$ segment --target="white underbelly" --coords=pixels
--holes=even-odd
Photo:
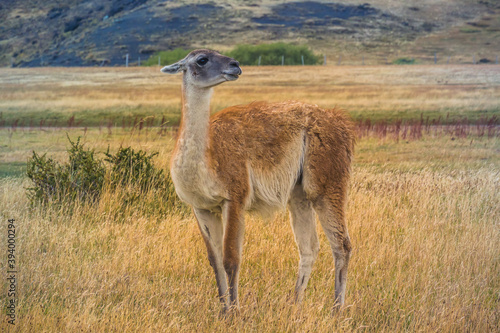
[[[256,168],[249,168],[249,175],[251,187],[251,195],[248,201],[248,210],[257,211],[266,215],[274,211],[286,209],[287,204],[293,189],[296,184],[301,172],[303,164],[303,154],[300,149],[295,153],[282,160],[280,164],[268,169],[270,171],[260,170]]]

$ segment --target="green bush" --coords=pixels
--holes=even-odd
[[[27,189],[27,194],[32,204],[65,203],[71,205],[76,202],[95,202],[99,200],[105,188],[111,189],[120,198],[122,207],[140,207],[144,211],[156,213],[179,213],[184,214],[189,212],[188,207],[182,203],[176,194],[172,180],[169,173],[154,166],[152,160],[158,153],[147,153],[141,150],[136,152],[131,147],[121,148],[114,154],[110,154],[108,149],[103,160],[97,158],[95,152],[84,148],[79,139],[74,143],[68,138],[71,145],[68,151],[69,163],[59,163],[45,155],[41,156],[34,151],[32,157],[28,159],[27,168],[27,175],[32,182],[32,186]]]
[[[155,168],[152,162],[152,158],[158,154],[157,152],[147,155],[147,153],[141,150],[136,152],[130,147],[125,148],[120,148],[115,155],[110,154],[109,151],[105,153],[106,157],[105,160],[111,164],[110,181],[110,185],[114,187],[119,186],[117,185],[126,186],[132,184],[143,192],[147,191],[149,187],[159,185],[156,183],[163,181],[164,177],[163,170]]]
[[[414,58],[410,58],[404,57],[403,58],[399,58],[393,61],[393,64],[400,65],[406,65],[415,64],[416,62]]]
[[[73,142],[67,137],[72,147],[68,150],[69,162],[65,164],[60,164],[52,159],[47,158],[45,154],[41,156],[34,151],[32,157],[28,160],[27,167],[27,175],[32,181],[34,186],[27,189],[29,198],[32,202],[67,201],[73,201],[77,199],[84,200],[95,201],[100,195],[104,182],[106,170],[102,162],[96,158],[93,150],[85,150],[78,137],[77,142]]]
[[[284,56],[284,65],[301,65],[303,56],[305,65],[315,65],[321,62],[321,56],[315,55],[307,46],[301,45],[295,45],[284,43],[276,43],[272,44],[248,45],[239,45],[225,54],[236,59],[243,65],[259,65],[259,57],[261,57],[260,65],[282,65],[282,56]],[[190,51],[184,49],[178,48],[171,51],[163,51],[153,54],[148,60],[143,63],[146,66],[151,66],[158,65],[158,57],[161,56],[161,66],[172,64],[184,58]]]
[[[284,56],[284,65],[302,65],[302,55],[304,59],[304,64],[309,65],[315,65],[319,63],[321,59],[321,56],[315,55],[307,46],[301,45],[295,45],[283,43],[276,43],[272,44],[250,45],[238,45],[231,51],[227,53],[227,55],[239,61],[243,65],[259,65],[259,57],[261,57],[260,65],[282,65],[282,56]]]
[[[174,213],[187,214],[190,210],[177,196],[172,180],[169,173],[155,167],[151,159],[159,153],[156,152],[148,154],[140,149],[137,153],[130,147],[119,149],[116,154],[105,153],[106,156],[105,161],[110,164],[109,185],[113,190],[120,188],[123,206],[129,206],[139,208],[142,212],[163,213],[169,214]]]
[[[59,195],[61,191],[61,184],[66,182],[67,178],[64,171],[61,169],[60,165],[51,158],[47,158],[45,154],[41,156],[34,151],[32,157],[28,159],[27,168],[27,175],[33,183],[33,187],[27,188],[27,194],[32,203],[36,202],[47,202],[52,199],[60,200]],[[53,198],[56,196],[57,194],[57,198]]]
[[[143,62],[143,66],[153,66],[158,65],[158,57],[160,57],[160,66],[164,66],[172,64],[184,58],[192,50],[186,50],[181,48],[177,48],[171,51],[162,51],[154,53],[147,61]]]
[[[465,33],[477,33],[481,32],[481,29],[479,29],[471,27],[462,27],[464,28],[460,28],[460,32]]]

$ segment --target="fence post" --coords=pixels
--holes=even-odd
[[[14,57],[11,57],[11,68],[15,67],[14,66]],[[497,64],[498,62],[498,56],[497,58]]]
[[[434,57],[434,64],[437,64],[437,52],[435,52]]]
[[[139,55],[138,60],[138,66],[141,66],[141,59]]]
[[[258,66],[262,65],[261,64],[261,54],[258,59]]]
[[[327,63],[327,59],[325,54],[324,56],[324,63],[325,67]]]
[[[282,57],[282,67],[284,64],[284,54]]]
[[[129,55],[127,52],[126,57],[126,67],[128,67],[129,59]]]
[[[301,54],[302,66],[304,66],[304,56],[302,55]]]
[[[162,67],[161,66],[161,56],[158,56],[158,66]]]

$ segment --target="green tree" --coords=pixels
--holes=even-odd
[[[321,56],[315,55],[306,45],[295,45],[284,43],[276,43],[272,44],[248,45],[239,45],[227,54],[239,61],[243,65],[258,65],[260,56],[260,65],[281,65],[284,56],[284,65],[301,65],[303,56],[305,66],[306,65],[315,65],[319,63],[321,59]]]

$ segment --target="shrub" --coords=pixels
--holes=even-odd
[[[28,160],[27,167],[27,175],[32,181],[34,186],[27,189],[29,198],[33,202],[41,202],[45,203],[51,201],[73,201],[77,199],[95,201],[99,196],[104,183],[106,170],[102,162],[96,158],[93,150],[85,150],[80,142],[80,137],[75,143],[68,138],[71,146],[68,152],[70,162],[62,165],[50,158],[47,158],[45,154],[41,156],[34,151],[32,157]]]
[[[32,183],[32,187],[27,188],[27,194],[32,204],[67,203],[71,205],[76,202],[97,202],[106,188],[117,194],[122,207],[133,206],[142,208],[150,212],[170,213],[174,212],[183,214],[189,211],[188,207],[182,203],[177,196],[169,173],[155,167],[152,160],[158,153],[147,153],[141,150],[136,152],[131,147],[121,148],[113,155],[106,151],[104,161],[98,158],[93,150],[84,149],[79,137],[75,143],[68,138],[71,145],[68,151],[69,163],[59,163],[45,155],[41,156],[34,151],[27,164],[27,174]],[[107,167],[104,162],[108,162]]]
[[[465,33],[477,33],[481,32],[481,29],[474,28],[470,27],[462,27],[464,28],[460,28],[460,32]]]
[[[191,50],[186,50],[181,48],[177,48],[171,51],[162,51],[154,53],[148,60],[143,63],[144,66],[153,66],[158,65],[158,57],[160,57],[160,65],[163,66],[172,64],[184,58]]]
[[[47,202],[55,197],[61,190],[61,183],[64,183],[62,174],[64,174],[57,163],[50,158],[47,158],[45,154],[41,156],[34,151],[32,157],[28,159],[27,168],[27,175],[33,183],[33,187],[26,188],[28,197],[32,203],[37,202]],[[57,200],[60,200],[59,196],[57,196]]]
[[[283,43],[276,43],[272,44],[250,45],[239,45],[232,50],[227,55],[236,59],[243,65],[259,65],[259,57],[261,57],[261,65],[282,65],[282,56],[284,56],[284,65],[302,65],[302,55],[304,58],[304,64],[309,65],[315,65],[319,63],[321,59],[321,57],[313,53],[307,46],[301,45],[302,46]]]
[[[317,65],[321,60],[321,56],[315,55],[307,46],[301,45],[296,45],[284,43],[276,43],[272,44],[248,45],[239,45],[225,54],[236,59],[243,65],[259,65],[259,57],[261,57],[260,65],[282,65],[282,56],[284,56],[284,65],[301,65],[303,56],[305,65]],[[143,64],[146,66],[151,66],[158,65],[158,57],[160,56],[162,66],[174,63],[185,57],[191,50],[187,50],[180,48],[169,51],[161,51],[154,54]]]
[[[416,62],[414,58],[410,58],[404,57],[403,58],[399,58],[393,61],[394,64],[399,65],[406,65],[415,64]]]
[[[120,148],[117,153],[113,155],[108,152],[105,153],[106,157],[105,161],[109,162],[110,166],[109,184],[110,188],[114,190],[120,187],[120,194],[123,201],[123,205],[138,208],[144,212],[163,213],[176,213],[185,214],[189,212],[188,207],[178,198],[169,172],[165,172],[161,169],[155,167],[152,160],[158,153],[156,152],[148,154],[140,149],[137,153],[130,147],[125,148]]]
[[[125,148],[120,148],[115,155],[110,154],[109,150],[105,153],[106,157],[105,161],[111,163],[110,184],[113,187],[120,185],[124,186],[132,184],[143,192],[147,191],[148,187],[158,185],[157,183],[162,181],[164,178],[163,170],[155,168],[152,162],[152,158],[158,154],[157,152],[147,155],[147,153],[141,150],[136,152],[130,147]]]

